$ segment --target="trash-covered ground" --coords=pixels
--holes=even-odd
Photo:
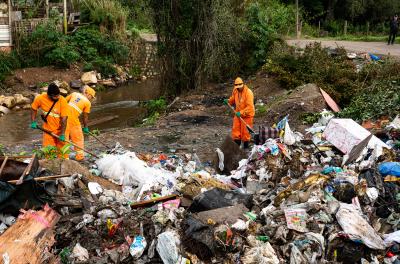
[[[215,166],[201,160],[193,153],[175,155],[134,153],[117,144],[114,149],[85,167],[71,160],[31,161],[14,161],[2,173],[0,204],[1,216],[0,254],[4,263],[142,263],[350,263],[396,263],[399,252],[400,234],[399,230],[400,196],[398,181],[400,176],[399,119],[392,120],[382,127],[377,137],[351,119],[336,119],[328,112],[324,112],[319,121],[303,135],[290,129],[290,118],[283,118],[274,128],[280,137],[276,138],[260,135],[258,143],[244,157],[236,168],[225,175],[219,174],[231,163],[229,154],[221,146]],[[19,212],[18,208],[36,208]]]

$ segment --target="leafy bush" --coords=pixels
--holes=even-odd
[[[272,49],[268,57],[267,62],[262,69],[274,75],[283,86],[288,89],[293,89],[300,85],[308,83],[315,83],[327,92],[341,105],[347,105],[350,101],[351,97],[357,93],[359,87],[358,76],[354,64],[348,60],[344,49],[338,49],[336,55],[332,56],[327,49],[322,48],[319,43],[312,44],[306,47],[304,52],[299,52],[294,48],[281,43],[276,43]]]
[[[21,43],[18,50],[18,54],[21,60],[22,66],[42,66],[47,64],[46,54],[50,53],[50,52],[58,47],[65,45],[66,41],[66,36],[62,34],[62,33],[57,26],[56,21],[51,20],[47,23],[44,23],[36,27],[36,28],[31,34],[26,36],[21,39]]]
[[[250,68],[255,69],[265,63],[267,53],[274,42],[279,39],[281,35],[287,35],[295,23],[295,8],[292,6],[283,4],[278,0],[261,0],[257,1],[253,1],[246,7],[245,16],[246,25],[249,31],[249,35],[247,37],[250,41],[250,48],[252,51],[252,55],[249,64]]]
[[[96,71],[101,73],[104,76],[108,76],[106,77],[112,76],[117,74],[117,71],[115,67],[111,61],[107,59],[102,58],[98,57],[100,58],[96,58],[92,63],[93,70],[97,70]]]
[[[88,14],[90,21],[99,26],[101,31],[110,33],[116,36],[121,37],[125,36],[126,32],[126,23],[128,12],[121,4],[121,3],[115,0],[81,0],[81,6],[82,12]]]
[[[159,113],[165,111],[166,107],[167,107],[167,103],[164,97],[160,97],[160,98],[155,100],[151,100],[145,103],[145,106],[147,110],[149,115],[153,115],[153,114],[158,112]]]
[[[140,126],[145,126],[154,125],[161,113],[162,113],[166,110],[167,106],[167,102],[164,97],[160,97],[159,99],[152,100],[145,102],[143,106],[146,108],[147,112],[147,116],[144,120],[143,118],[143,122]]]
[[[66,155],[70,153],[71,149],[71,145],[70,144],[66,144],[60,149],[56,148],[58,147],[52,146],[48,146],[33,150],[32,153],[37,155],[39,159],[43,159],[44,158],[52,160],[58,158],[59,156],[64,159],[64,155]]]
[[[98,28],[92,27],[80,28],[74,34],[66,36],[62,34],[56,26],[54,21],[51,21],[47,24],[39,25],[32,34],[22,39],[21,46],[18,51],[18,55],[24,67],[36,66],[54,65],[60,67],[67,67],[76,62],[81,61],[85,62],[84,70],[96,70],[105,76],[117,74],[114,64],[123,64],[127,61],[129,53],[129,49],[125,42],[117,39],[109,35],[101,33]]]
[[[19,62],[17,58],[14,53],[0,52],[0,81],[3,81],[6,77],[8,75],[12,72],[11,71],[19,67]]]
[[[47,64],[54,65],[60,67],[67,67],[71,64],[77,62],[80,58],[81,57],[74,47],[67,45],[63,46],[61,46],[54,49],[48,53],[47,53],[45,57],[47,61]]]
[[[342,112],[339,113],[340,117],[351,118],[358,120],[377,119],[387,115],[391,117],[395,117],[399,113],[400,109],[400,86],[399,82],[385,81],[374,81],[372,85],[364,89],[358,94],[354,97],[348,107],[344,108]]]

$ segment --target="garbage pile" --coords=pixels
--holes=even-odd
[[[400,188],[398,184],[400,177],[399,152],[396,122],[387,126],[387,132],[383,141],[350,119],[336,119],[329,115],[322,115],[321,119],[304,135],[291,131],[287,117],[278,124],[277,129],[285,131],[280,137],[267,139],[262,145],[255,145],[247,157],[239,162],[239,166],[228,175],[218,174],[215,169],[201,163],[195,154],[176,155],[154,154],[139,154],[127,151],[119,146],[112,153],[104,155],[93,164],[89,171],[73,161],[65,161],[53,167],[62,169],[54,173],[80,173],[75,175],[58,179],[58,186],[52,195],[52,202],[43,210],[25,212],[29,217],[14,219],[0,215],[5,231],[0,237],[0,245],[19,228],[32,221],[48,234],[54,234],[53,243],[35,245],[42,248],[40,260],[55,259],[63,263],[235,263],[397,263],[400,252]],[[12,259],[15,255],[14,248],[1,246],[0,253],[4,259]],[[224,153],[217,151],[220,162],[216,165],[223,172]],[[53,214],[53,208],[58,217],[44,218]]]

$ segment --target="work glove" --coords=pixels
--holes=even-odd
[[[32,121],[31,126],[32,129],[37,129],[38,127],[38,125],[36,121]]]
[[[87,135],[87,134],[91,133],[90,132],[88,127],[83,127],[82,132],[83,130],[83,133]]]
[[[65,136],[66,135],[62,134],[59,136],[59,140],[63,142],[65,141]]]
[[[224,104],[229,105],[228,99],[224,99]]]
[[[240,112],[236,112],[236,116],[238,117],[242,117],[241,116]]]

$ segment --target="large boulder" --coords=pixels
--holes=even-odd
[[[1,95],[0,98],[0,105],[9,108],[7,109],[11,109],[16,105],[16,101],[14,97],[12,96],[7,96]]]
[[[73,89],[77,90],[82,89],[80,88],[84,85],[82,85],[82,81],[80,80],[72,80],[70,83],[70,87]]]
[[[107,87],[115,87],[117,86],[115,82],[111,79],[103,79],[105,80],[101,80],[100,79],[99,84],[101,84]]]
[[[58,85],[60,89],[64,89],[65,90],[69,93],[71,90],[70,86],[69,85],[66,81],[61,81],[63,82],[58,82],[57,86]]]
[[[60,93],[62,96],[66,96],[68,95],[68,91],[62,88],[58,88],[60,89]],[[47,93],[48,87],[42,87],[41,90],[42,93]]]
[[[16,105],[24,105],[32,103],[30,99],[26,97],[21,94],[15,94],[14,97],[16,101]]]
[[[0,107],[0,116],[3,115],[8,114],[10,111],[7,107],[1,106]]]
[[[83,84],[97,84],[98,80],[97,79],[96,72],[94,71],[89,71],[91,72],[86,72],[81,76],[81,80]]]

